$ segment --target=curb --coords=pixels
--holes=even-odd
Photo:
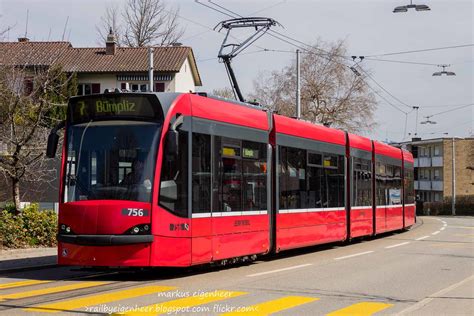
[[[24,272],[36,270],[41,270],[46,269],[59,267],[59,265],[55,263],[56,264],[49,264],[33,266],[28,266],[19,268],[5,269],[0,269],[0,276],[7,274],[20,272]]]

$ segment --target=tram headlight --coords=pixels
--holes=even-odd
[[[151,228],[150,224],[142,224],[134,226],[125,232],[125,234],[137,235],[150,234],[151,230]]]
[[[70,226],[69,226],[65,224],[60,224],[59,227],[59,233],[62,234],[73,234],[73,232]]]

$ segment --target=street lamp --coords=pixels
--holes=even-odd
[[[448,71],[447,72],[445,68],[450,66],[451,65],[443,64],[441,65],[437,65],[438,67],[442,67],[443,69],[442,71],[436,72],[433,73],[432,76],[442,76],[443,74],[447,76],[456,76],[455,72]]]
[[[426,121],[423,121],[419,123],[421,124],[437,124],[437,122],[433,121],[430,120],[430,117],[432,116],[426,116],[425,119],[426,117]]]
[[[413,0],[410,0],[410,4],[408,5],[394,7],[393,13],[397,13],[406,12],[409,10],[407,9],[414,9],[417,11],[429,11],[431,10],[429,6],[424,4],[420,5],[413,4]]]

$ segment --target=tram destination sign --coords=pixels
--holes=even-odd
[[[100,95],[96,96],[89,96],[82,98],[75,98],[70,100],[69,116],[72,123],[79,123],[98,120],[121,119],[135,119],[156,120],[159,106],[155,105],[150,96],[128,95]],[[158,103],[157,98],[155,103]]]

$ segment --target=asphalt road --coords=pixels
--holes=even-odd
[[[250,264],[221,268],[165,269],[143,272],[93,272],[63,267],[16,273],[0,276],[0,315],[43,315],[47,312],[84,315],[125,312],[129,314],[133,311],[151,315],[164,314],[220,315],[229,312],[246,312],[253,315],[267,315],[275,312],[281,315],[411,315],[474,315],[474,218],[422,217],[416,227],[407,232],[392,234],[347,245],[334,245],[287,252],[275,258],[260,260]]]

